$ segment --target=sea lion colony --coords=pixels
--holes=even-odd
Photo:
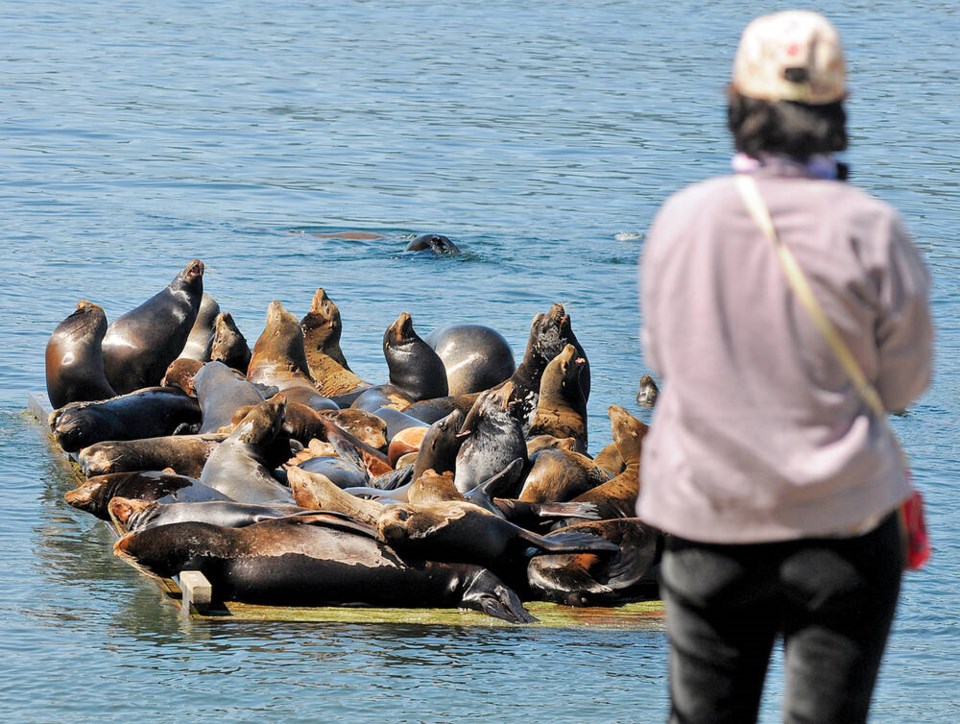
[[[608,410],[614,442],[591,456],[587,450],[586,419],[590,365],[561,304],[534,316],[524,356],[517,365],[509,343],[483,324],[448,325],[421,339],[406,311],[387,327],[382,343],[389,373],[387,381],[362,380],[351,370],[339,344],[343,325],[338,308],[321,287],[301,320],[273,301],[252,350],[230,317],[203,288],[203,263],[194,259],[164,289],[108,326],[102,307],[84,300],[53,332],[45,355],[51,431],[64,450],[73,454],[88,479],[65,496],[66,501],[128,531],[115,543],[115,554],[151,576],[170,577],[190,568],[204,572],[219,599],[287,605],[453,606],[476,609],[516,623],[533,620],[521,601],[539,599],[580,606],[656,597],[655,571],[663,536],[634,517],[645,425],[616,404]]]

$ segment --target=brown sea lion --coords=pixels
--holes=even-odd
[[[380,502],[359,497],[347,492],[332,482],[327,476],[309,471],[299,467],[292,467],[287,470],[287,479],[297,505],[310,509],[331,511],[343,514],[354,520],[371,525],[375,525],[383,506]]]
[[[573,502],[587,502],[595,504],[604,519],[623,517],[633,517],[640,486],[640,465],[643,440],[649,430],[648,426],[618,405],[612,405],[608,410],[614,442],[625,464],[623,472],[604,483],[574,498]]]
[[[454,484],[454,474],[450,471],[439,473],[432,469],[427,469],[413,480],[407,492],[407,501],[414,505],[425,505],[445,501],[457,501],[466,502],[463,495]]]
[[[115,554],[138,569],[159,577],[172,577],[186,568],[199,569],[212,584],[214,597],[219,600],[235,600],[258,604],[307,606],[355,604],[383,606],[472,608],[511,622],[529,622],[533,620],[516,594],[491,572],[479,566],[421,561],[407,563],[378,539],[373,529],[332,515],[320,513],[263,522],[241,528],[225,528],[203,523],[180,523],[148,529],[121,537],[114,545]]]
[[[179,358],[192,359],[201,362],[209,361],[207,356],[214,329],[215,320],[220,311],[220,307],[217,301],[210,294],[203,292],[200,306],[195,320],[183,348],[179,354]]]
[[[419,453],[420,447],[430,428],[428,427],[410,427],[401,431],[391,439],[388,448],[388,457],[390,464],[396,467],[398,459],[409,453]]]
[[[320,411],[320,414],[329,418],[339,427],[372,448],[382,451],[386,451],[388,443],[387,436],[388,427],[386,422],[374,413],[357,409],[348,408],[334,411]]]
[[[196,259],[186,265],[167,287],[134,309],[122,315],[109,325],[102,346],[106,376],[114,390],[120,394],[159,384],[169,364],[180,354],[194,324],[202,300],[204,264]]]
[[[425,342],[435,350],[444,364],[450,396],[456,396],[483,391],[509,379],[516,369],[516,363],[510,345],[500,333],[488,326],[477,324],[449,324],[432,331],[424,338]]]
[[[59,408],[71,402],[100,400],[114,397],[116,393],[108,381],[104,369],[102,350],[102,342],[107,330],[106,317],[102,307],[82,299],[77,305],[76,310],[57,326],[47,343],[45,353],[45,369],[47,393],[53,408]]]
[[[228,500],[227,496],[200,483],[198,479],[178,474],[169,469],[113,473],[92,476],[64,495],[65,501],[74,508],[88,512],[103,520],[110,520],[108,505],[112,498],[117,497],[150,501],[179,502],[196,502],[210,500]]]
[[[191,358],[179,357],[169,364],[160,383],[160,387],[168,387],[177,388],[190,397],[197,397],[193,384],[195,375],[203,367],[203,362]]]
[[[658,598],[656,581],[650,570],[658,560],[663,534],[636,518],[616,519],[578,523],[547,535],[547,539],[565,532],[577,531],[596,535],[616,545],[619,550],[614,556],[608,553],[549,554],[533,558],[528,565],[528,581],[537,598],[562,604],[577,606],[609,604],[641,598]]]
[[[182,425],[198,424],[200,420],[200,408],[197,400],[172,387],[150,387],[101,401],[73,402],[52,412],[48,418],[52,432],[59,445],[67,452],[75,452],[90,445],[107,440],[118,441],[158,437],[172,434]]]
[[[282,427],[285,402],[283,392],[278,394],[258,404],[248,413],[229,436],[212,451],[201,472],[200,481],[239,502],[264,504],[293,503],[293,498],[289,490],[278,481],[272,472],[275,466],[272,457],[274,446]]]
[[[611,478],[606,472],[596,466],[591,458],[586,455],[572,450],[552,448],[539,450],[530,460],[530,468],[525,477],[523,487],[517,496],[519,500],[530,502],[567,502],[607,481]]]
[[[542,375],[537,406],[527,435],[533,436],[545,433],[560,438],[571,437],[576,441],[576,452],[586,453],[588,448],[587,415],[587,402],[580,379],[586,364],[585,359],[579,357],[575,345],[567,344],[560,353],[547,365]]]
[[[462,428],[465,415],[456,409],[448,415],[433,423],[427,430],[422,439],[418,448],[413,474],[414,480],[428,469],[432,469],[439,473],[452,472],[456,470],[456,459],[464,438],[459,435]]]
[[[88,477],[112,473],[172,469],[179,474],[194,477],[200,476],[207,459],[215,447],[226,438],[226,434],[208,433],[207,434],[179,435],[123,441],[105,441],[91,445],[80,450],[77,459],[83,473]]]
[[[332,444],[339,456],[347,460],[354,461],[365,470],[372,478],[392,470],[392,466],[387,455],[378,449],[366,444],[351,433],[338,426],[333,418],[304,405],[296,403],[288,403],[285,415],[284,431],[294,439],[308,445],[311,439],[317,439]]]
[[[342,328],[341,314],[338,307],[327,295],[325,289],[321,287],[314,294],[310,310],[299,322],[304,335],[306,357],[312,373],[313,371],[312,356],[318,352],[324,354],[346,370],[351,370],[340,347]],[[323,379],[320,375],[314,374],[314,379],[319,382]]]
[[[541,551],[558,552],[608,551],[617,547],[592,535],[574,534],[547,539],[512,523],[476,505],[463,501],[447,500],[418,505],[410,503],[386,505],[380,515],[376,526],[382,538],[402,555],[440,561],[476,563],[496,570],[510,565],[510,561],[526,557],[527,548],[533,547]]]
[[[319,391],[307,365],[302,332],[296,317],[285,309],[278,300],[269,304],[265,328],[255,343],[247,374],[249,380],[257,384],[273,386],[286,395],[289,402],[298,402],[317,409],[338,409],[338,405]]]
[[[247,341],[236,325],[232,316],[229,312],[220,312],[214,320],[213,330],[205,356],[209,361],[218,361],[246,375],[252,354]]]

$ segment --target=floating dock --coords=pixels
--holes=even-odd
[[[454,626],[516,627],[517,625],[478,612],[449,608],[425,609],[342,606],[309,607],[265,606],[218,600],[207,579],[199,571],[184,571],[175,579],[152,579],[159,585],[168,601],[179,608],[182,614],[197,620],[214,621],[265,621]],[[523,604],[538,621],[522,627],[549,628],[587,628],[625,630],[664,630],[663,601],[652,600],[627,603],[610,607],[600,606],[578,607],[535,601],[527,601]],[[53,455],[62,461],[68,473],[75,483],[82,483],[85,478],[75,459],[60,448],[48,429],[47,420],[50,411],[43,403],[43,395],[29,394],[28,411],[42,431]],[[113,525],[107,524],[118,537],[125,532]]]

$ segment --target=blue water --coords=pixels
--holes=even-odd
[[[730,147],[723,124],[723,90],[737,37],[752,11],[740,2],[324,2],[35,0],[0,3],[0,204],[4,258],[0,299],[0,714],[11,721],[169,719],[182,712],[203,720],[341,720],[450,721],[473,715],[485,720],[628,721],[666,718],[666,644],[663,632],[200,622],[184,621],[151,582],[112,556],[107,527],[61,501],[71,482],[24,411],[28,392],[43,392],[43,349],[50,332],[83,298],[98,302],[112,320],[162,288],[191,257],[205,260],[205,285],[253,341],[274,298],[301,316],[321,285],[342,309],[346,358],[362,378],[385,380],[382,332],[404,310],[422,334],[447,321],[483,322],[499,329],[522,355],[531,319],[554,302],[564,303],[592,363],[591,450],[611,440],[605,409],[616,402],[644,418],[634,401],[637,378],[646,371],[639,347],[636,266],[644,232],[663,197],[688,182],[726,171]],[[952,1],[830,2],[847,47],[852,80],[850,160],[858,183],[899,207],[933,270],[938,343],[936,383],[896,426],[914,460],[916,481],[927,496],[936,556],[928,569],[909,575],[873,705],[875,722],[958,721],[958,562],[960,519],[956,504],[960,323],[960,171],[960,99],[956,79],[960,12]],[[404,253],[406,239],[423,232],[445,233],[466,252],[453,259]],[[777,658],[764,699],[763,721],[777,721],[782,672]],[[343,229],[378,232],[383,239],[357,242],[316,237]]]

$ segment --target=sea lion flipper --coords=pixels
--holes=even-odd
[[[518,595],[489,570],[481,568],[470,583],[462,596],[461,607],[481,611],[493,617],[502,619],[512,623],[530,623],[538,621],[535,617],[527,611]]]
[[[359,534],[379,541],[379,537],[375,527],[356,521],[346,514],[334,511],[305,511],[281,518],[285,522],[291,524],[317,525]]]
[[[618,545],[602,537],[582,531],[561,529],[545,537],[526,531],[524,537],[527,542],[545,552],[554,553],[602,552],[607,551],[612,552],[621,550]]]

